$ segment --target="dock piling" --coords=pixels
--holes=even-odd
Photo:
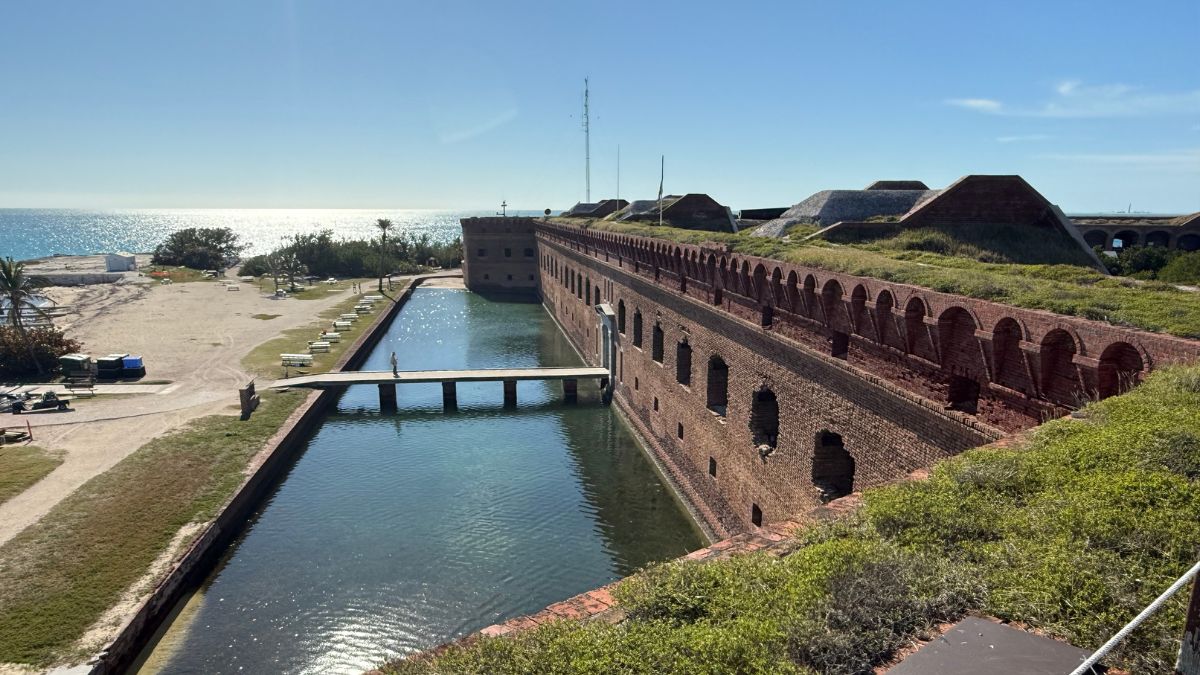
[[[577,402],[577,379],[562,379],[563,384],[564,402],[569,404],[573,404]]]
[[[446,411],[457,410],[457,399],[456,382],[452,381],[442,381],[443,406]]]
[[[397,408],[397,398],[396,385],[388,383],[382,383],[378,384],[381,411],[395,411]]]
[[[504,407],[515,407],[517,402],[517,384],[516,380],[503,380],[504,402]]]

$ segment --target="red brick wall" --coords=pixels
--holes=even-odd
[[[813,352],[788,339],[635,275],[628,268],[604,263],[543,238],[540,243],[543,300],[589,360],[596,361],[598,319],[592,307],[597,286],[604,301],[625,309],[625,334],[618,334],[618,376],[616,399],[683,488],[721,534],[749,529],[753,504],[763,510],[763,524],[785,519],[819,504],[819,491],[812,481],[812,459],[819,431],[838,432],[856,462],[855,489],[886,483],[950,455],[993,439],[1000,434],[861,372],[841,361]],[[748,422],[754,393],[765,385],[777,396],[780,436],[773,454],[761,458]],[[707,409],[707,365],[712,355],[719,355],[729,367],[728,404],[724,417]],[[678,343],[685,338],[692,351],[691,385],[685,387],[677,382],[676,356]],[[652,360],[652,336],[656,323],[664,332],[663,363]],[[634,314],[642,313],[642,348],[633,346]],[[588,302],[579,298],[579,279],[594,294]],[[717,477],[708,475],[710,458],[717,461]],[[569,290],[574,277],[577,291]]]
[[[535,293],[537,286],[537,262],[533,220],[527,218],[487,217],[463,219],[462,223],[463,231],[463,266],[465,283],[471,289],[482,292],[525,294]]]

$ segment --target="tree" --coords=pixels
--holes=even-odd
[[[173,233],[161,244],[154,251],[152,263],[158,265],[180,265],[195,269],[223,269],[232,265],[246,247],[239,243],[239,237],[230,228],[188,228]]]
[[[1172,259],[1168,264],[1159,271],[1158,276],[1159,280],[1172,283],[1195,284],[1200,283],[1200,250],[1181,254]]]
[[[7,313],[7,321],[21,338],[39,375],[44,372],[41,362],[34,353],[33,346],[23,324],[24,313],[28,311],[39,317],[46,317],[45,313],[35,301],[36,290],[48,285],[48,281],[43,278],[26,275],[24,263],[16,261],[7,256],[0,264],[0,296],[5,302]]]
[[[378,289],[382,294],[383,288],[383,281],[385,266],[387,233],[393,227],[393,223],[388,219],[378,219],[375,226],[381,231],[380,242],[379,279]]]

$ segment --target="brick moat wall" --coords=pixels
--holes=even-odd
[[[591,363],[600,363],[600,323],[593,306],[608,302],[616,315],[617,401],[715,531],[722,535],[782,520],[849,491],[893,481],[942,458],[1062,414],[1084,400],[1111,395],[1137,382],[1152,366],[1200,358],[1200,343],[1046,312],[1021,309],[910,286],[733,254],[718,245],[689,246],[536,220],[464,220],[464,245],[468,259],[477,252],[474,235],[486,227],[489,247],[505,246],[497,226],[537,239],[534,269],[542,300]]]

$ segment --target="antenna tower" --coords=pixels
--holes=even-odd
[[[589,107],[589,99],[588,78],[585,77],[585,88],[583,104],[583,128],[585,135],[585,202],[590,203],[590,130]]]

